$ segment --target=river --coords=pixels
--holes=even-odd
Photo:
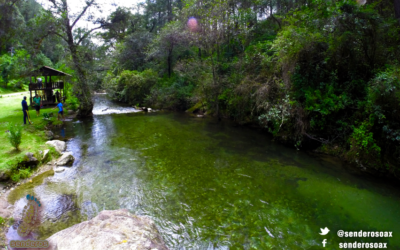
[[[211,118],[194,118],[184,114],[169,112],[135,113],[133,109],[112,103],[103,95],[96,95],[93,119],[67,122],[64,128],[57,131],[61,136],[69,137],[68,148],[76,158],[74,165],[63,172],[47,177],[43,183],[19,193],[31,192],[45,204],[46,218],[40,229],[40,238],[46,238],[61,229],[94,217],[99,211],[126,208],[135,214],[149,216],[154,220],[168,247],[174,249],[322,249],[322,240],[327,239],[327,249],[339,249],[338,242],[387,242],[391,249],[400,249],[400,190],[387,183],[351,174],[347,166],[330,157],[316,157],[272,142],[270,137],[254,129],[233,126],[230,122],[218,122]],[[336,234],[339,229],[358,231],[393,231],[394,238],[339,238]],[[326,236],[320,235],[320,228],[329,227],[330,231]],[[17,206],[23,202],[22,198],[16,201]],[[19,191],[25,188],[21,185]]]

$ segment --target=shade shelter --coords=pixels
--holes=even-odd
[[[37,95],[41,97],[43,105],[50,105],[54,104],[60,100],[65,100],[66,98],[64,90],[65,77],[72,76],[64,72],[51,68],[47,66],[44,66],[40,68],[31,72],[30,79],[29,87],[30,95],[30,106],[33,102],[33,96]],[[42,81],[37,80],[40,78]],[[57,80],[53,79],[57,77]],[[31,93],[34,92],[34,95]]]

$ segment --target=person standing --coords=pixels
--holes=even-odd
[[[55,94],[57,104],[60,100],[60,94],[58,90],[57,90]]]
[[[58,108],[59,109],[58,116],[58,120],[62,120],[59,118],[62,116],[64,122],[65,119],[63,109],[63,105],[61,101],[61,99],[55,108],[52,109],[54,109]]]
[[[37,78],[37,84],[39,89],[43,88],[42,87],[42,79],[41,78]]]
[[[42,104],[41,99],[38,95],[34,95],[36,96],[33,99],[33,103],[34,101],[35,109],[38,117],[40,114],[40,108]]]
[[[22,103],[22,110],[24,115],[23,118],[25,126],[26,124],[26,120],[28,117],[28,121],[29,123],[28,112],[27,114],[28,110],[28,106],[26,100],[26,96],[24,96],[21,105]]]

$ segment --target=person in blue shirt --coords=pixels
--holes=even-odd
[[[28,115],[27,111],[28,113],[28,106],[26,100],[26,96],[24,96],[22,102],[21,101],[22,107],[22,109],[24,116],[23,115],[24,124],[26,124],[26,120],[28,117],[28,122],[29,120]]]
[[[61,99],[55,108],[52,109],[54,109],[58,108],[59,109],[58,114],[58,120],[60,120],[61,115],[63,119],[64,122],[65,119],[64,114],[63,105],[61,101]]]

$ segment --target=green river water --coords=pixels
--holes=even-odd
[[[343,164],[336,160],[312,157],[303,152],[274,143],[268,136],[252,129],[236,127],[227,122],[220,122],[207,118],[194,118],[184,114],[159,112],[149,114],[135,113],[96,115],[90,120],[68,122],[60,134],[74,138],[68,141],[68,149],[77,159],[71,168],[46,178],[43,183],[34,187],[23,185],[16,190],[23,195],[30,192],[39,197],[46,208],[47,219],[42,224],[40,236],[46,238],[57,231],[92,217],[104,209],[108,210],[126,208],[139,215],[147,215],[154,220],[169,249],[339,249],[338,242],[388,242],[389,249],[400,249],[400,193],[398,188],[363,177],[351,175]],[[393,238],[339,238],[336,234],[339,229],[358,231],[393,231]],[[96,109],[99,114],[104,107],[119,107],[102,96],[96,96]],[[320,228],[328,227],[331,231],[325,236],[319,235]],[[322,247],[322,239],[328,239],[326,248]],[[15,203],[22,202],[23,197]]]

